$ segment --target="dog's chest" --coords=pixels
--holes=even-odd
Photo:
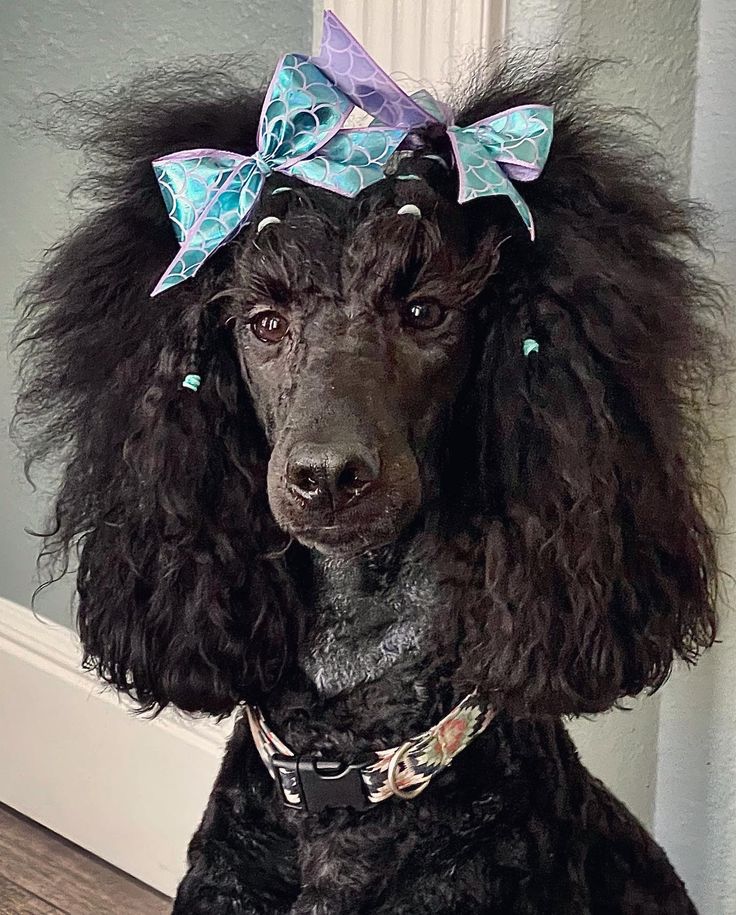
[[[418,667],[428,650],[437,611],[442,603],[442,590],[436,575],[429,569],[408,559],[397,566],[384,556],[357,565],[326,559],[317,561],[312,622],[300,654],[300,666],[324,698],[378,679],[399,666],[411,669]]]

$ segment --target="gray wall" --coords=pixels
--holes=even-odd
[[[699,0],[579,0],[508,0],[508,27],[513,39],[521,45],[548,47],[552,41],[564,53],[576,53],[611,62],[599,71],[594,86],[596,98],[604,103],[621,108],[629,107],[643,113],[648,120],[635,123],[637,133],[647,135],[664,153],[667,164],[683,188],[687,188],[694,109]]]
[[[8,0],[0,5],[0,279],[0,512],[0,596],[28,606],[36,583],[35,564],[36,543],[23,530],[41,526],[46,502],[43,495],[32,497],[6,433],[13,397],[13,374],[7,360],[7,334],[12,322],[15,291],[41,255],[73,219],[64,198],[78,167],[74,155],[23,129],[23,121],[42,92],[67,93],[79,88],[95,88],[148,65],[177,57],[221,53],[251,53],[266,69],[287,50],[310,51],[312,35],[312,0],[177,0]],[[42,614],[69,624],[70,620],[69,584],[51,587],[40,596],[37,605]]]

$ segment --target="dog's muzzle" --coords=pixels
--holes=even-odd
[[[487,728],[495,716],[495,710],[487,709],[475,692],[468,695],[437,724],[428,730],[397,747],[375,751],[369,758],[347,764],[304,755],[298,756],[269,728],[260,709],[250,706],[246,707],[251,733],[260,756],[274,781],[286,806],[313,814],[328,808],[348,807],[357,810],[364,810],[391,797],[408,800],[417,796],[427,788],[433,776],[449,766],[453,759]]]

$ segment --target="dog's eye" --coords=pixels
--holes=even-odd
[[[438,303],[431,301],[419,301],[421,302],[408,303],[404,308],[402,314],[402,320],[405,325],[413,328],[422,329],[429,329],[437,327],[443,322],[447,312]]]
[[[250,324],[252,330],[255,336],[263,342],[272,344],[280,342],[287,334],[289,327],[289,323],[287,319],[276,311],[269,310],[258,313],[251,319]]]

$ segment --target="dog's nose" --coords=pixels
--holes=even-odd
[[[288,487],[292,492],[314,504],[329,503],[335,511],[366,494],[377,481],[380,470],[380,462],[377,455],[361,444],[355,443],[332,444],[326,445],[306,442],[294,447],[289,457],[286,475]]]

